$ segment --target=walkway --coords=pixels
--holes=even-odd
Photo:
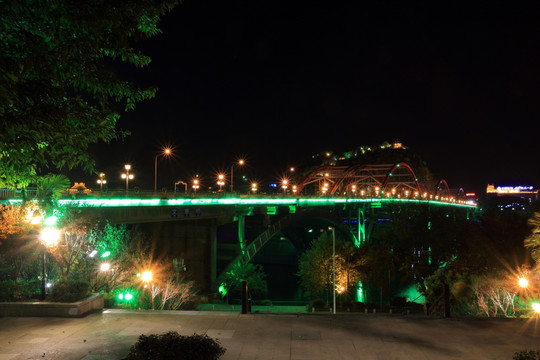
[[[413,360],[476,359],[511,360],[515,351],[540,347],[540,320],[501,319],[485,320],[465,320],[432,318],[416,315],[378,314],[264,313],[242,314],[238,311],[148,311],[106,310],[81,318],[22,318],[8,317],[0,318],[0,360],[39,359],[74,360],[120,359],[125,356],[140,334],[160,333],[174,330],[183,335],[204,334],[217,339],[227,350],[222,359],[280,359],[308,360],[325,359],[392,359]]]

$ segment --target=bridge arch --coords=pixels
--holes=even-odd
[[[396,182],[396,187],[392,188],[390,191],[402,189],[409,189],[417,192],[421,195],[422,190],[417,177],[412,168],[406,163],[402,162],[394,165],[386,175],[385,179],[381,185],[381,196],[385,192],[389,191],[389,185]],[[410,179],[406,181],[392,181],[398,177],[412,177],[412,182]],[[406,170],[404,174],[395,174],[402,169]]]
[[[446,180],[442,179],[438,182],[438,183],[435,189],[435,197],[439,196],[444,196],[445,193],[447,197],[451,197],[450,189]]]

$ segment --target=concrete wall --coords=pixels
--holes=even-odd
[[[0,302],[0,316],[25,317],[79,317],[84,316],[92,312],[101,311],[104,305],[103,296],[102,294],[94,294],[87,298],[79,302],[69,303],[43,302]]]

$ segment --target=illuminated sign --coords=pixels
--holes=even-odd
[[[526,192],[533,191],[533,186],[500,186],[496,188],[497,192],[502,193],[513,193]]]
[[[523,193],[527,193],[536,192],[533,186],[499,186],[495,187],[494,185],[488,185],[486,191],[488,193],[508,194]]]

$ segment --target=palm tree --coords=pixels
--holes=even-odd
[[[57,174],[48,174],[38,180],[37,187],[37,195],[36,199],[39,207],[44,214],[48,214],[55,206],[57,199],[61,197],[63,193],[65,193],[70,186],[70,180],[66,176]]]
[[[540,268],[540,212],[535,212],[532,218],[529,219],[529,223],[532,227],[532,233],[525,239],[524,244],[525,248],[529,249],[531,253],[531,256],[535,262],[537,268]]]

